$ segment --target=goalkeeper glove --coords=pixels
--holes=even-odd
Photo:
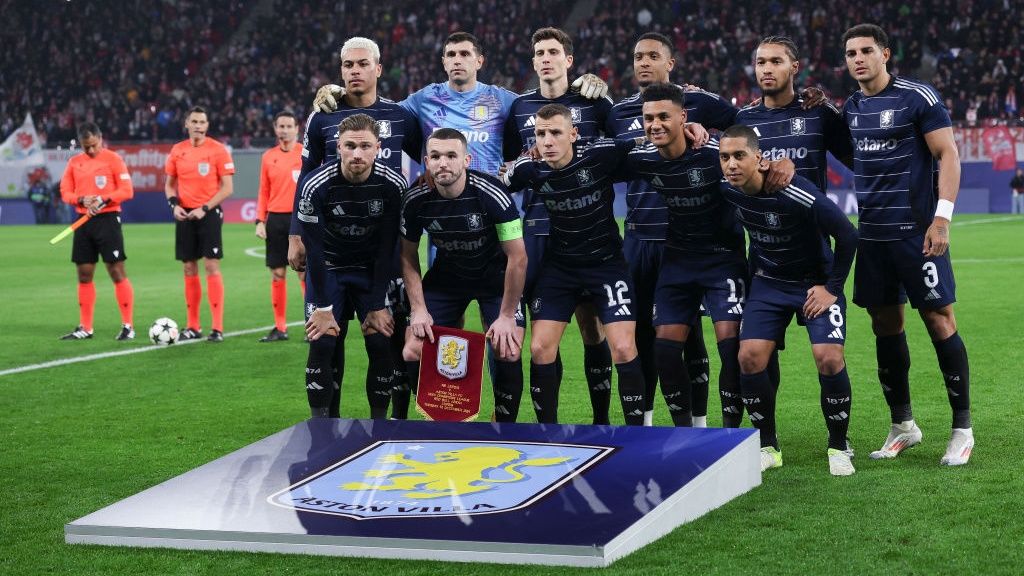
[[[606,96],[608,89],[608,85],[599,77],[593,74],[588,73],[576,79],[572,84],[572,88],[580,93],[584,98],[595,100]]]
[[[330,113],[336,111],[338,107],[338,102],[345,93],[345,89],[339,85],[333,84],[328,84],[319,88],[313,101],[313,109],[325,113]]]

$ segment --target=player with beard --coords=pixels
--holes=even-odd
[[[386,307],[386,290],[392,275],[400,202],[407,185],[401,174],[376,160],[380,151],[379,122],[366,114],[354,114],[342,121],[338,127],[337,152],[339,159],[314,170],[300,180],[297,216],[307,252],[307,303],[312,309],[305,327],[310,346],[306,370],[307,397],[313,417],[330,418],[338,403],[333,397],[340,394],[340,382],[336,390],[332,370],[343,376],[345,339],[349,317],[354,313],[360,321],[368,359],[366,387],[371,419],[386,418],[393,368],[389,341],[395,322]]]

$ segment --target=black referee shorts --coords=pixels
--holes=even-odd
[[[77,264],[96,263],[100,258],[107,263],[112,263],[126,260],[119,212],[109,212],[95,215],[74,232],[71,260]]]
[[[219,206],[214,208],[200,220],[194,220],[176,221],[175,244],[175,258],[180,261],[195,261],[201,258],[216,259],[223,258],[222,228],[223,222],[223,211]]]
[[[265,263],[268,268],[282,268],[287,266],[288,238],[291,219],[291,213],[270,212],[267,216],[265,227],[267,237],[265,241],[266,247]]]

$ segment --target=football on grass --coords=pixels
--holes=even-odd
[[[155,344],[160,345],[170,345],[175,343],[178,339],[179,333],[178,326],[175,321],[169,318],[164,317],[155,320],[149,331],[150,340]]]

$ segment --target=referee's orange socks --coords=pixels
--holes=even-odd
[[[134,326],[133,319],[133,288],[129,279],[125,278],[123,280],[114,284],[115,295],[123,324]]]
[[[91,333],[93,330],[94,310],[94,306],[96,298],[96,291],[94,283],[90,282],[78,284],[78,298],[80,310],[80,319],[79,323],[86,331]]]
[[[207,292],[212,318],[212,329],[223,332],[223,318],[224,288],[221,273],[214,275],[207,275],[206,279],[207,287]]]
[[[287,294],[287,281],[284,279],[276,279],[272,279],[271,290],[271,299],[273,311],[275,328],[279,331],[283,332],[287,331],[286,320]]]
[[[200,328],[200,322],[199,307],[202,297],[202,287],[198,275],[194,276],[185,275],[185,295],[187,310],[187,327],[198,331]]]

